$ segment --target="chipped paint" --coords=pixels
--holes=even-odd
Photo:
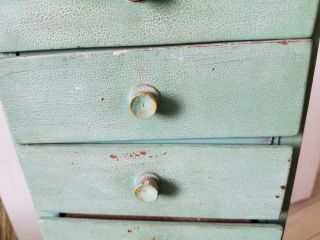
[[[286,185],[282,185],[279,187],[283,190],[285,190],[286,189]]]
[[[128,50],[117,50],[119,51],[115,51],[111,54],[114,56],[119,56],[126,53],[131,52]]]
[[[143,157],[144,159],[145,157],[152,158],[156,158],[159,156],[157,155],[149,155],[146,151],[142,150],[141,151],[135,152],[128,152],[124,154],[124,157],[129,158],[131,158],[135,159]],[[167,152],[166,152],[161,155],[163,155],[167,154]]]
[[[112,160],[118,160],[118,156],[113,154],[111,154],[110,157]]]
[[[284,40],[279,43],[286,45],[289,44],[289,40]]]

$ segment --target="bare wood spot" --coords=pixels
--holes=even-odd
[[[113,154],[111,154],[110,157],[112,160],[118,160],[118,156]]]

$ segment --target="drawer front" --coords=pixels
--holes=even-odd
[[[23,169],[36,207],[40,211],[47,211],[73,213],[145,216],[221,218],[230,219],[278,219],[284,197],[291,156],[291,148],[283,146],[279,147],[266,146],[248,147],[201,145],[174,145],[124,146],[100,144],[96,145],[19,146],[18,151]],[[140,182],[141,174],[147,175],[148,172],[158,175],[157,186],[158,199],[146,200],[154,197],[154,184],[141,188]]]
[[[45,240],[67,240],[71,239],[84,240],[106,240],[110,239],[123,240],[138,240],[142,239],[159,240],[173,239],[176,240],[197,240],[195,239],[209,240],[280,240],[282,235],[282,227],[278,225],[256,224],[229,224],[207,223],[154,222],[128,221],[96,220],[73,219],[63,218],[56,218],[54,219],[44,219],[40,220],[41,229]]]
[[[275,0],[271,1],[233,0],[196,0],[144,1],[137,4],[129,0],[101,0],[76,2],[72,0],[35,0],[25,1],[13,0],[1,2],[0,17],[0,51],[19,51],[49,49],[61,49],[81,47],[129,46],[219,41],[262,39],[301,38],[311,37],[315,24],[319,0]]]
[[[151,139],[215,138],[226,137],[255,137],[296,135],[299,130],[308,72],[311,44],[310,40],[288,41],[251,42],[216,44],[153,48],[139,48],[116,50],[99,50],[45,54],[30,54],[0,60],[0,93],[14,135],[18,143],[94,142],[104,141]],[[148,119],[139,119],[129,112],[129,96],[135,86],[143,83],[152,85],[160,91],[160,98],[156,115]]]

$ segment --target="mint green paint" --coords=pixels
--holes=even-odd
[[[311,37],[314,29],[318,8],[319,0],[275,0],[269,1],[255,0],[165,0],[146,0],[141,3],[133,3],[128,0],[83,0],[79,1],[69,0],[32,0],[28,1],[14,0],[2,0],[0,11],[0,52],[37,50],[46,49],[62,49],[82,47],[131,46],[173,44],[220,41],[264,39],[302,38]]]
[[[235,219],[278,219],[281,209],[285,192],[280,186],[286,185],[292,151],[290,147],[282,146],[229,146],[195,145],[117,145],[89,144],[91,145],[61,145],[21,146],[17,148],[23,170],[33,197],[34,204],[38,211],[123,215],[218,218]],[[153,172],[160,176],[160,193],[157,200],[151,203],[144,203],[135,198],[134,191],[136,178],[143,172]]]
[[[300,135],[292,137],[281,137],[279,140],[279,144],[282,145],[290,145],[294,147],[300,147],[302,142],[302,137],[303,137],[301,133]]]
[[[69,51],[52,53],[30,54],[0,60],[0,95],[7,114],[14,137],[18,143],[94,142],[129,140],[142,140],[237,137],[256,137],[296,135],[299,130],[307,79],[311,45],[311,40],[298,40],[283,44],[277,41],[263,42],[246,42],[151,48],[141,48],[114,50]],[[150,83],[161,92],[161,101],[157,112],[152,118],[144,120],[135,118],[129,110],[129,94],[132,87],[140,83]]]
[[[99,220],[56,218],[54,219],[41,219],[40,222],[41,229],[45,240],[68,240],[72,239],[83,240],[139,240],[143,239],[148,240],[165,240],[169,239],[176,240],[193,240],[197,239],[206,240],[281,240],[282,226],[271,224],[230,224],[208,223],[154,222],[131,221]]]

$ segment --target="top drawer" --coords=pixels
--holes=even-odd
[[[127,0],[84,0],[80,1],[68,0],[32,0],[28,1],[13,0],[9,1],[1,1],[0,16],[0,52],[85,47],[125,46],[134,45],[149,45],[215,41],[265,39],[294,38],[301,38],[310,37],[313,32],[319,0],[275,0],[271,1],[259,0],[169,0],[163,1],[147,0],[137,3]]]

